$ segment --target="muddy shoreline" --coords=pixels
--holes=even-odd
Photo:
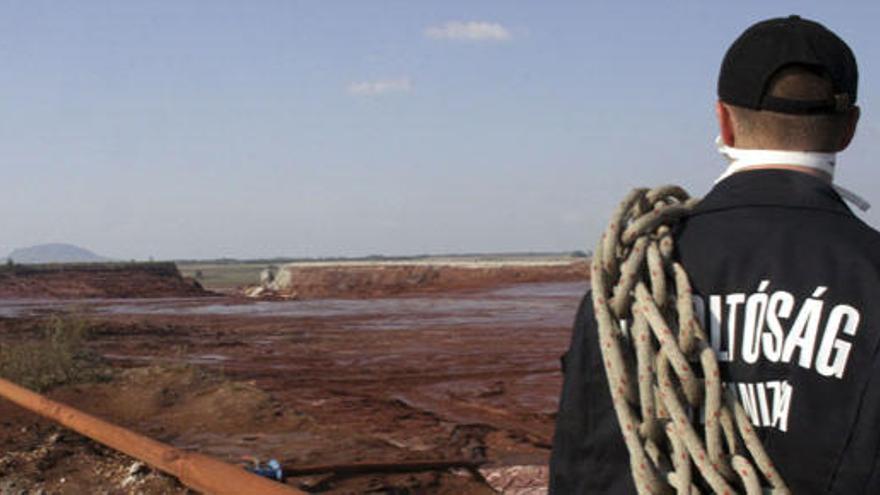
[[[291,472],[316,466],[464,461],[480,466],[479,470],[454,467],[401,472],[324,473],[290,477],[288,484],[319,493],[491,493],[505,485],[509,493],[542,493],[546,483],[546,467],[561,376],[558,359],[567,346],[571,323],[586,283],[520,283],[491,289],[451,291],[391,298],[273,302],[255,302],[232,298],[136,300],[97,300],[89,304],[42,306],[38,300],[11,318],[0,318],[0,343],[33,337],[46,313],[74,311],[94,328],[87,345],[119,373],[110,383],[86,383],[51,391],[53,397],[166,442],[238,463],[242,456],[279,459]],[[22,413],[6,414],[12,406],[0,400],[0,411],[6,419],[0,426],[0,440],[8,448],[27,444],[17,432],[33,422],[52,434],[52,427]],[[40,486],[61,487],[49,468]],[[66,456],[75,467],[78,456],[83,458],[82,470],[91,462],[85,453]],[[66,485],[70,487],[77,469],[67,466]],[[205,374],[208,385],[185,373]],[[7,313],[14,302],[5,301]]]

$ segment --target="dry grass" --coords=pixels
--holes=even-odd
[[[47,322],[36,339],[0,345],[0,376],[33,390],[42,391],[60,385],[100,378],[102,367],[99,358],[88,350],[85,345],[90,330],[86,320],[73,317],[52,317]]]

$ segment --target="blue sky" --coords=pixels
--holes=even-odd
[[[591,249],[612,207],[631,187],[673,182],[686,186],[694,195],[704,195],[725,165],[713,148],[715,81],[720,60],[729,43],[748,25],[763,18],[796,13],[822,21],[850,43],[860,62],[862,123],[852,148],[839,158],[838,180],[878,205],[862,217],[874,226],[880,225],[878,70],[880,3],[850,1],[844,9],[831,2],[672,2],[350,1],[2,1],[0,10],[0,256],[17,247],[47,242],[72,242],[120,259],[305,256]]]

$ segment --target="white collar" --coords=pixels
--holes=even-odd
[[[716,184],[733,174],[752,167],[771,164],[784,164],[798,166],[820,171],[829,175],[833,182],[836,160],[836,153],[753,149],[743,149],[731,147],[724,144],[719,135],[716,139],[717,150],[728,160],[729,165],[724,172],[716,181]],[[833,188],[845,199],[851,202],[862,211],[867,211],[871,205],[865,199],[853,192],[839,185],[832,184]]]

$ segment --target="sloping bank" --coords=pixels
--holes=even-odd
[[[262,286],[249,288],[246,293],[253,297],[274,296],[309,299],[333,297],[350,298],[369,298],[417,292],[441,292],[484,288],[512,284],[538,282],[563,282],[586,281],[589,271],[588,263],[584,260],[564,261],[473,261],[427,262],[397,261],[375,262],[337,262],[331,263],[307,262],[284,265],[275,273],[264,273]]]
[[[182,277],[176,265],[170,262],[151,262],[147,263],[102,263],[23,265],[7,265],[0,267],[0,298],[140,298],[163,297],[192,297],[212,295],[196,281]]]

